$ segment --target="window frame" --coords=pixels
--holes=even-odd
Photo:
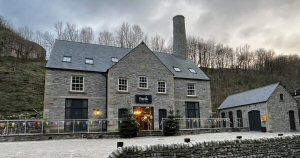
[[[280,101],[283,101],[284,99],[284,97],[282,93],[280,93],[279,97]]]
[[[62,62],[66,62],[71,63],[72,61],[72,57],[70,56],[63,56],[63,58]],[[66,59],[71,59],[69,60],[64,60]]]
[[[188,70],[192,73],[196,74],[197,73],[196,70],[192,68],[188,68]]]
[[[196,92],[195,83],[187,83],[187,96],[196,96]],[[193,90],[194,92],[194,94],[192,95],[189,94],[189,90],[190,91]],[[193,89],[188,89],[191,87],[188,85],[193,85]]]
[[[117,57],[111,57],[111,60],[113,63],[118,63],[119,62],[119,59]],[[116,60],[115,59],[116,59]],[[114,60],[115,60],[115,61]]]
[[[167,88],[166,81],[157,81],[157,93],[162,94],[166,94],[167,92]],[[158,83],[164,83],[164,92],[159,92],[160,88],[163,88],[159,86],[161,85]]]
[[[94,62],[93,58],[85,58],[85,64],[93,65],[94,63]],[[88,61],[93,61],[90,63],[86,61]]]
[[[84,92],[85,90],[84,86],[85,88],[85,77],[83,76],[73,75],[75,76],[71,76],[70,89],[71,92]],[[81,83],[73,83],[73,77],[82,77],[82,85],[82,90],[73,90],[73,84],[79,84],[77,85],[81,84]]]
[[[173,69],[177,72],[181,72],[181,69],[179,67],[175,67],[174,65]]]
[[[148,89],[148,77],[144,76],[138,76],[138,88],[141,89]],[[145,78],[145,82],[141,82],[141,78]],[[146,87],[141,87],[141,84],[146,84]]]
[[[126,78],[118,78],[118,92],[128,92],[128,79]],[[126,80],[126,90],[120,90],[120,84],[121,86],[120,81],[121,80]],[[123,86],[124,86],[124,85],[123,84]]]

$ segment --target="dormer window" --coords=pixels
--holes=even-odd
[[[64,56],[63,58],[63,62],[71,62],[71,57],[69,56]]]
[[[93,64],[93,58],[85,58],[85,64]]]
[[[176,72],[180,72],[181,70],[177,67],[173,67]]]
[[[117,63],[119,61],[117,57],[112,57],[111,60],[112,62]]]
[[[190,68],[189,67],[189,71],[192,73],[196,73],[196,71],[194,69]]]

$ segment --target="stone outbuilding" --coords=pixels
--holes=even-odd
[[[279,83],[274,84],[270,85],[246,91],[228,96],[218,109],[221,118],[228,118],[231,120],[228,123],[224,122],[222,126],[233,127],[248,127],[252,131],[282,132],[295,131],[299,129],[298,110],[296,101],[284,87]]]
[[[161,129],[161,119],[167,117],[168,110],[178,111],[183,118],[207,118],[211,116],[211,99],[210,80],[207,76],[192,60],[188,59],[186,48],[186,39],[184,21],[184,17],[180,15],[173,17],[174,53],[170,54],[151,51],[144,42],[132,49],[60,40],[56,40],[46,67],[45,89],[44,100],[44,119],[58,119],[62,120],[67,119],[108,119],[109,121],[122,118],[127,109],[132,110],[137,120],[141,126],[140,130],[156,130]],[[114,125],[108,127],[115,131],[118,127]]]

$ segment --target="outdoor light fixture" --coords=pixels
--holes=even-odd
[[[102,115],[104,113],[99,109],[93,109],[94,111],[94,115],[98,117]]]
[[[242,138],[242,136],[238,136],[235,138],[240,139]]]
[[[124,143],[125,142],[117,142],[117,149],[119,147],[123,147]]]
[[[278,136],[283,136],[283,134],[278,134]]]

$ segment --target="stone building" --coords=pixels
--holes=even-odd
[[[293,95],[293,96],[297,102],[298,108],[298,115],[300,112],[300,87],[296,89]],[[299,123],[300,121],[300,115],[299,117]]]
[[[220,117],[230,119],[229,123],[224,123],[223,126],[236,127],[249,127],[250,130],[255,131],[281,132],[294,131],[299,130],[299,125],[298,114],[297,104],[295,100],[280,83],[274,84],[258,88],[246,91],[228,96],[218,109],[219,109]]]
[[[184,17],[180,15],[173,17],[174,54],[153,52],[143,42],[133,49],[115,47],[83,43],[58,40],[56,41],[48,62],[46,68],[44,107],[44,118],[49,119],[93,119],[106,118],[109,120],[120,118],[128,109],[133,110],[135,116],[140,124],[142,130],[157,129],[161,128],[161,119],[167,117],[167,111],[171,109],[179,112],[183,117],[192,118],[208,118],[211,114],[211,101],[210,80],[201,69],[188,58],[186,50],[186,39],[184,21]],[[110,128],[118,128],[115,126]]]

